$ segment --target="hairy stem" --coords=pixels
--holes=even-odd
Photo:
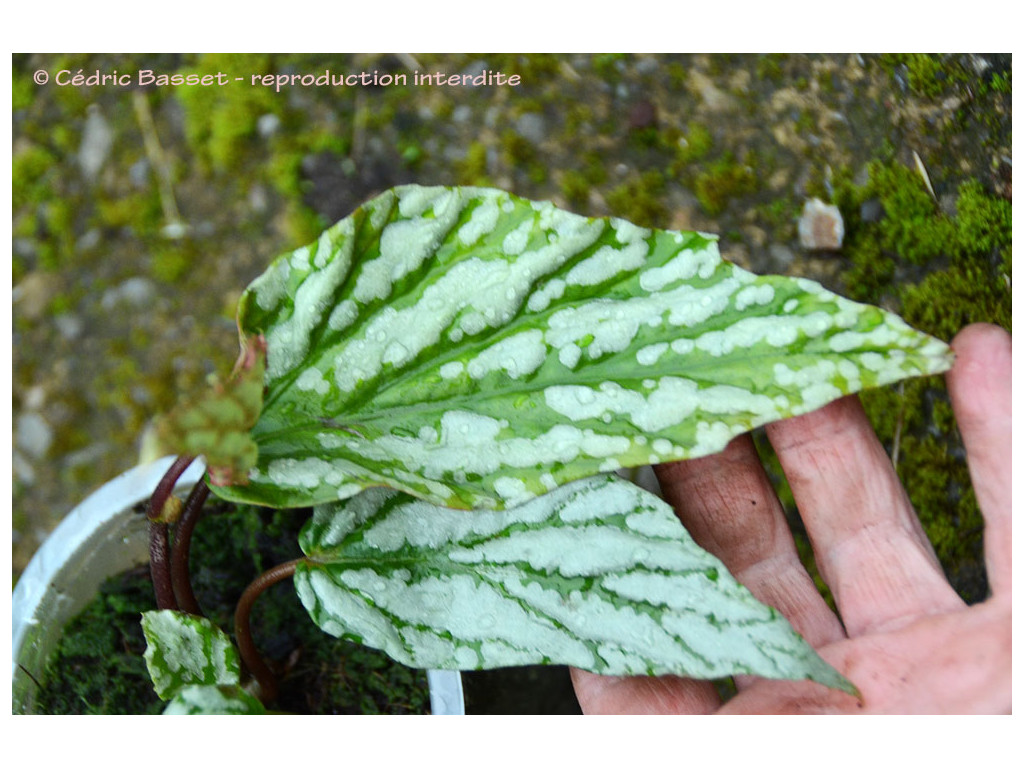
[[[168,524],[151,521],[149,525],[150,543],[149,541],[150,569],[157,606],[161,610],[169,609],[177,611],[178,607],[172,583],[169,564],[170,555],[168,537]]]
[[[239,600],[235,614],[235,635],[241,659],[259,686],[259,696],[265,705],[277,697],[277,680],[259,653],[252,638],[250,622],[251,609],[258,596],[275,584],[294,575],[297,564],[304,559],[300,558],[280,564],[258,576],[246,589]]]
[[[192,588],[189,569],[189,551],[193,532],[209,493],[209,488],[203,480],[195,485],[186,502],[181,516],[175,527],[175,536],[171,554],[170,573],[174,593],[180,609],[197,616],[203,615]]]

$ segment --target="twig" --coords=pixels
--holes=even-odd
[[[159,140],[147,97],[144,92],[135,89],[132,93],[133,105],[141,130],[146,153],[156,173],[160,200],[166,222],[164,231],[167,236],[177,238],[184,234],[187,228],[181,218],[174,195],[171,174],[164,152]]]

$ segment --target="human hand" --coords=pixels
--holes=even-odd
[[[952,405],[967,452],[968,467],[985,523],[985,560],[992,595],[983,603],[967,606],[948,583],[889,460],[855,396],[843,398],[818,411],[771,425],[766,430],[788,479],[813,547],[820,573],[832,591],[842,621],[827,607],[800,561],[780,505],[747,434],[734,440],[722,454],[656,467],[664,493],[697,543],[716,555],[760,600],[778,608],[819,654],[859,688],[862,699],[807,681],[781,681],[750,677],[736,678],[738,693],[723,705],[710,682],[673,677],[607,677],[572,669],[577,696],[584,713],[982,713],[1011,711],[1011,337],[999,327],[973,324],[959,333],[952,343],[957,359],[947,378]]]

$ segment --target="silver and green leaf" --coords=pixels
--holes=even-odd
[[[239,305],[242,338],[267,338],[266,394],[261,415],[250,432],[259,456],[246,481],[214,490],[229,499],[283,508],[347,498],[368,487],[389,486],[445,506],[476,509],[511,507],[577,478],[614,469],[705,455],[721,450],[732,437],[764,423],[807,412],[849,392],[947,369],[952,361],[947,345],[913,330],[892,314],[839,297],[808,280],[752,274],[721,259],[712,235],[642,229],[618,219],[590,219],[493,189],[406,186],[387,191],[323,233],[317,242],[280,258],[246,290]]]
[[[259,699],[237,685],[190,685],[179,690],[164,710],[164,715],[251,715],[268,714]]]
[[[613,474],[579,480],[515,508],[473,512],[442,508],[389,489],[372,489],[344,502],[319,506],[299,537],[306,557],[295,574],[296,591],[315,622],[327,633],[381,649],[400,662],[413,667],[475,669],[528,664],[566,664],[604,674],[627,675],[677,674],[702,679],[750,673],[770,678],[811,679],[854,694],[854,687],[820,658],[777,611],[757,601],[717,559],[696,545],[665,502]]]
[[[147,643],[144,658],[157,695],[169,703],[164,714],[209,714],[260,713],[265,710],[259,700],[244,690],[240,683],[240,664],[237,652],[229,637],[209,620],[174,610],[159,610],[142,613],[142,627]]]

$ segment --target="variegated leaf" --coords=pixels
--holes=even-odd
[[[352,499],[318,507],[299,537],[307,558],[296,568],[296,590],[315,622],[327,633],[381,649],[403,664],[415,667],[478,669],[537,663],[567,664],[605,674],[677,674],[700,679],[744,673],[774,678],[811,679],[852,693],[855,689],[812,650],[777,611],[758,602],[715,557],[696,546],[665,502],[613,474],[579,480],[512,509],[468,512],[439,507],[389,489],[371,489]]]
[[[159,610],[142,613],[142,628],[148,644],[144,656],[157,695],[163,700],[171,699],[187,686],[237,685],[240,680],[240,665],[237,652],[227,635],[207,619],[172,610]]]
[[[525,501],[570,480],[611,469],[699,456],[720,451],[734,435],[768,422],[810,411],[848,392],[949,368],[951,357],[945,344],[915,331],[892,314],[846,300],[805,279],[756,276],[721,259],[712,235],[642,229],[618,219],[590,219],[491,189],[406,186],[387,191],[323,233],[318,242],[281,257],[242,295],[238,319],[243,337],[265,334],[268,345],[265,408],[251,433],[260,453],[247,485],[216,489],[225,498],[285,508],[349,497],[365,487],[387,485],[446,506],[497,508]]]
[[[252,715],[267,714],[266,710],[258,698],[249,693],[237,685],[191,685],[179,690],[164,710],[164,715]]]

